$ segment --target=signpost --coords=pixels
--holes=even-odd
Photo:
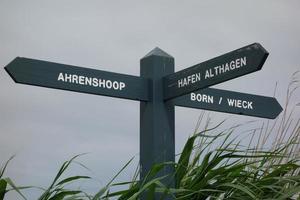
[[[52,88],[72,91],[92,94],[123,98],[135,100],[147,101],[149,99],[148,90],[148,80],[138,77],[129,75],[121,74],[98,70],[50,62],[18,57],[11,62],[5,68],[15,82],[19,83]]]
[[[144,179],[147,173],[154,164],[171,161],[175,162],[175,139],[174,106],[179,106],[209,110],[237,114],[267,118],[272,119],[276,118],[282,110],[275,98],[247,94],[210,88],[208,87],[261,69],[269,53],[259,44],[255,43],[175,73],[174,72],[174,58],[157,47],[140,60],[140,77],[86,68],[31,59],[18,57],[6,66],[5,69],[16,83],[19,83],[78,92],[122,98],[140,101],[140,162],[141,168],[140,175],[140,179]],[[169,166],[164,168],[158,176],[164,176],[174,174],[174,167]],[[171,187],[174,187],[174,176],[170,176],[170,178],[163,179],[163,183]],[[160,197],[156,195],[156,200]]]
[[[221,112],[236,114],[251,116],[273,119],[279,115],[282,110],[282,108],[276,99],[272,97],[268,97],[248,94],[236,92],[217,89],[210,88],[206,88],[174,99],[173,102],[176,106],[189,107],[191,108],[202,109]]]
[[[192,92],[201,89],[235,78],[257,71],[261,69],[269,53],[258,43],[252,44],[212,59],[188,68],[169,75],[164,78],[164,96],[165,100],[166,100]]]

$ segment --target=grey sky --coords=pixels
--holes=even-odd
[[[72,0],[49,0],[45,1],[33,0],[22,1],[12,0],[0,0],[0,83],[0,128],[0,162],[2,163],[13,154],[18,155],[11,164],[7,172],[18,184],[47,185],[56,173],[60,164],[65,160],[78,153],[92,152],[79,159],[93,171],[93,176],[99,179],[94,186],[86,185],[90,190],[95,191],[96,187],[104,184],[133,156],[138,156],[139,148],[139,103],[127,100],[15,84],[5,71],[3,67],[16,57],[20,56],[128,74],[139,75],[139,60],[157,45],[174,57],[177,71],[222,54],[255,42],[260,43],[271,53],[261,71],[215,86],[219,88],[268,96],[272,96],[276,81],[279,83],[277,100],[283,105],[285,92],[292,73],[300,69],[299,57],[300,53],[300,0],[264,0],[240,1],[236,0],[218,1],[176,1],[172,0],[158,1],[114,1],[92,0],[88,1]],[[188,136],[193,132],[200,110],[176,108],[176,152],[180,150]],[[257,118],[211,112],[210,115],[217,120],[230,117],[229,124],[251,120]],[[136,162],[122,177],[127,180],[133,173]],[[299,91],[293,101],[299,103],[300,97]],[[73,173],[83,172],[78,167],[74,167]],[[11,195],[8,199],[16,198]]]

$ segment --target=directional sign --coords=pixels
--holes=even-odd
[[[173,99],[174,104],[177,106],[187,107],[221,112],[253,116],[272,119],[276,118],[282,110],[282,108],[276,99],[272,97],[268,97],[248,94],[236,92],[217,89],[210,88],[206,88],[199,91],[193,92],[189,94]]]
[[[15,82],[19,83],[52,88],[72,91],[100,95],[130,99],[135,100],[148,101],[148,80],[139,77],[92,69],[73,66],[44,61],[25,58],[17,57],[5,67],[6,70]]]
[[[269,53],[258,43],[252,44],[212,59],[175,73],[167,76],[164,79],[164,99],[167,100],[176,97],[184,95],[219,83],[257,71],[261,69]]]
[[[141,180],[146,177],[152,166],[157,163],[175,162],[175,116],[174,107],[179,106],[253,116],[273,119],[283,110],[275,98],[241,93],[209,88],[208,87],[261,69],[269,53],[260,44],[255,43],[199,64],[181,71],[174,73],[174,58],[157,47],[141,59],[140,66],[141,71],[140,77],[115,73],[104,71],[61,64],[25,58],[18,57],[5,67],[6,70],[15,82],[32,85],[78,92],[137,100],[141,101],[140,104],[140,157],[141,171],[140,176]],[[159,176],[169,177],[162,180],[163,184],[173,187],[175,182],[174,177],[169,175],[175,173],[175,167],[170,165],[161,170]],[[154,199],[160,199],[159,193]],[[170,195],[167,199],[174,199]],[[140,199],[145,199],[146,195]]]

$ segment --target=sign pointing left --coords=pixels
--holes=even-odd
[[[148,80],[140,77],[104,71],[56,63],[32,59],[27,58],[17,57],[5,67],[5,69],[16,83],[20,83],[25,84],[45,87],[59,89],[92,94],[109,96],[134,100],[149,101],[148,92]]]

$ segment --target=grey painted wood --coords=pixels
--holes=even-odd
[[[174,105],[170,102],[165,102],[163,98],[163,84],[162,77],[174,72],[174,58],[170,56],[158,48],[156,48],[140,60],[140,71],[141,77],[150,79],[151,81],[149,88],[151,96],[149,102],[140,102],[140,159],[141,171],[140,176],[141,180],[144,178],[154,164],[166,162],[175,162],[175,138]],[[162,181],[165,184],[174,187],[174,166],[169,166],[164,168],[157,176],[173,175],[173,176]],[[159,199],[158,195],[155,199]],[[145,197],[141,198],[145,200]],[[167,198],[171,200],[171,197]]]
[[[281,112],[282,108],[276,99],[272,97],[261,96],[236,92],[217,89],[210,88],[206,88],[174,99],[171,101],[177,106],[179,106],[192,108],[208,110],[222,112],[236,114],[265,118],[272,119],[276,118]]]
[[[148,101],[149,98],[148,93],[148,80],[140,77],[116,73],[68,65],[32,59],[17,57],[5,67],[6,70],[16,83],[20,83],[25,84],[72,91],[84,93],[129,99],[134,100]],[[101,80],[101,84],[95,82],[94,86],[89,84],[79,84],[79,76]],[[61,73],[66,76],[73,75],[77,76],[77,83],[75,79],[68,79],[65,76],[65,80],[71,80],[69,81],[62,81],[62,79],[58,80],[60,72]],[[124,82],[125,87],[121,88]],[[111,85],[109,81],[111,81]]]
[[[258,43],[254,43],[212,59],[177,72],[169,75],[164,78],[164,99],[167,100],[190,93],[197,90],[201,89],[235,78],[257,71],[261,69],[269,53]],[[186,83],[189,78],[189,84],[179,84],[182,83]],[[198,80],[196,75],[200,75],[200,80]],[[246,60],[246,64],[242,62]],[[224,66],[228,70],[224,70]]]
[[[259,44],[255,43],[199,64],[181,71],[174,73],[174,58],[157,47],[140,60],[140,77],[80,67],[50,62],[19,57],[15,59],[5,67],[6,70],[15,82],[25,84],[92,94],[136,100],[140,100],[140,162],[141,168],[140,179],[144,179],[153,165],[166,162],[175,162],[175,128],[174,105],[179,106],[238,114],[274,119],[282,110],[277,100],[271,97],[267,97],[209,88],[206,87],[219,83],[256,71],[261,69],[269,53]],[[167,186],[175,187],[174,173],[174,165],[168,165],[156,176],[174,175],[161,181]],[[216,66],[223,66],[234,61],[235,68],[223,73],[217,74],[213,71]],[[178,87],[178,80],[185,79],[191,82]],[[194,82],[195,74],[199,74],[200,79]],[[154,199],[160,199],[159,194]],[[209,72],[208,79],[206,76],[206,72]],[[173,199],[170,196],[166,199]],[[146,197],[142,195],[142,200]],[[243,67],[241,63],[245,63]],[[115,83],[115,87],[111,86]]]

